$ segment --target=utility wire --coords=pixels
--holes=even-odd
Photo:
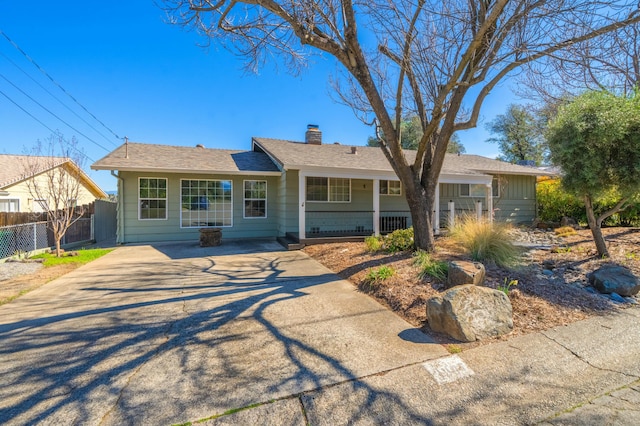
[[[6,81],[17,90],[21,93],[39,106],[54,117],[73,130],[97,146],[103,149],[108,152],[110,152],[110,150],[89,137],[74,127],[57,115],[36,100],[9,80],[2,74],[0,72],[0,77]]]
[[[17,107],[32,118],[37,122],[47,129],[53,134],[59,133],[52,129],[24,108],[17,103],[11,98],[7,95],[0,89],[0,94],[2,95]],[[84,156],[91,161],[96,162],[92,158],[82,151],[74,147],[74,150]]]
[[[69,111],[107,141],[114,146],[117,147],[118,145],[102,133],[76,112],[67,105],[61,100],[52,93],[45,87],[6,55],[0,51],[0,56],[4,57],[4,58],[31,80]]]
[[[42,73],[53,83],[69,97],[88,114],[99,123],[107,130],[118,139],[122,139],[112,130],[107,126],[93,114],[85,107],[62,86],[55,80],[23,50],[5,33],[0,29],[0,34],[5,38],[28,60]]]

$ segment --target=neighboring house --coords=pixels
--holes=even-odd
[[[383,233],[411,226],[411,219],[402,186],[380,148],[321,143],[321,131],[310,125],[304,143],[254,137],[251,151],[237,151],[189,147],[129,143],[121,146],[92,165],[92,169],[117,171],[119,202],[118,241],[122,243],[198,239],[198,229],[204,227],[221,227],[225,238],[282,237],[287,235],[305,242],[313,238],[343,236],[360,236]],[[496,219],[518,223],[530,223],[536,216],[535,184],[537,175],[545,173],[533,168],[515,165],[474,155],[447,154],[440,178],[436,224],[445,225],[450,201],[454,203],[457,214],[466,211],[475,212],[479,202],[485,214],[493,211]]]
[[[61,170],[65,170],[72,176],[78,176],[80,183],[77,200],[72,200],[78,205],[87,204],[97,199],[108,198],[107,194],[98,187],[74,162],[67,158],[57,157],[14,155],[0,154],[0,212],[46,212],[52,204],[51,200],[44,198],[40,199],[34,196],[29,189],[29,185],[35,182],[46,186],[46,180],[50,177],[57,178]]]

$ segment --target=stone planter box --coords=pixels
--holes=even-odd
[[[217,246],[221,245],[222,233],[222,228],[199,228],[200,236],[200,247],[208,247]]]

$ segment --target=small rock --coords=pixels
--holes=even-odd
[[[555,267],[555,263],[553,260],[547,259],[542,262],[543,269],[544,268],[548,270],[553,270]]]
[[[483,285],[485,277],[485,268],[483,264],[478,262],[456,261],[449,262],[447,281],[447,288],[451,288],[460,285],[468,284],[479,285]]]
[[[625,303],[634,304],[638,304],[638,300],[632,297],[624,297],[623,299],[627,302]]]
[[[547,276],[553,276],[553,271],[552,271],[548,269],[544,269],[541,273]]]

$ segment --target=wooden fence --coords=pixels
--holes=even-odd
[[[26,212],[0,212],[0,227],[4,226],[17,225],[36,222],[47,222],[47,212],[34,213]],[[76,212],[80,212],[84,208],[83,218],[90,218],[95,210],[95,203],[90,203],[76,208]]]

